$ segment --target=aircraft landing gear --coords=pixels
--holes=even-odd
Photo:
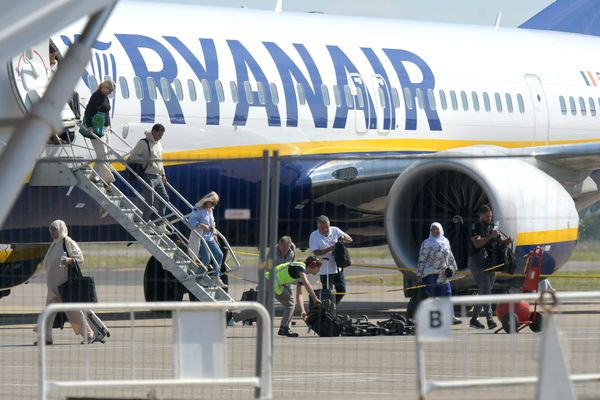
[[[144,292],[145,300],[149,302],[166,301],[182,301],[185,290],[170,272],[164,270],[161,263],[152,256],[147,262],[144,277]]]

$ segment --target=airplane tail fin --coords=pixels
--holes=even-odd
[[[590,35],[600,36],[600,2],[597,0],[556,0],[556,1],[522,24],[519,28],[547,30],[585,34]]]

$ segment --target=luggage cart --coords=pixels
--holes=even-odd
[[[527,326],[534,332],[540,332],[542,329],[543,318],[541,313],[537,311],[537,300],[534,304],[533,312],[530,312],[530,306],[528,302],[524,301],[520,301],[512,306],[506,303],[498,304],[496,310],[496,314],[501,323],[501,327],[493,333],[497,333],[503,330],[507,333],[517,333]],[[537,247],[529,252],[525,272],[525,277],[522,288],[522,292],[538,292],[540,273],[541,275],[543,248]]]

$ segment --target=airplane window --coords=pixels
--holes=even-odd
[[[565,99],[563,96],[559,96],[559,101],[561,112],[564,115],[568,114],[567,113],[567,109]]]
[[[354,103],[352,94],[349,86],[348,85],[344,85],[344,95],[347,107],[350,109],[353,109],[354,107]]]
[[[325,84],[322,84],[321,87],[322,96],[324,103],[324,105],[329,106],[330,104],[330,98],[328,88]]]
[[[486,112],[490,112],[491,110],[491,105],[489,96],[487,92],[483,92],[484,107]]]
[[[436,109],[436,105],[434,93],[432,89],[431,88],[427,90],[427,92],[428,104],[430,109],[435,111]]]
[[[569,97],[569,101],[571,112],[572,115],[575,116],[577,112],[576,107],[575,99],[571,96]]]
[[[514,112],[513,111],[513,106],[511,94],[507,93],[505,95],[507,110],[510,113]]]
[[[341,107],[342,101],[340,89],[338,85],[334,85],[333,88],[334,98],[336,105],[336,107]]]
[[[412,110],[413,108],[413,98],[411,89],[407,87],[406,86],[403,90],[404,99],[407,109]]]
[[[161,89],[163,97],[165,101],[170,101],[170,86],[168,81],[166,77],[161,77],[160,80]]]
[[[201,84],[202,84],[203,94],[205,101],[209,103],[210,102],[212,102],[212,97],[210,87],[210,85],[207,79],[202,79]]]
[[[396,88],[392,88],[392,98],[395,109],[400,107],[400,100],[398,91]]]
[[[230,81],[230,89],[233,103],[237,104],[239,100],[238,94],[238,88],[236,82],[232,81]]]
[[[417,102],[420,109],[424,109],[424,102],[423,93],[421,88],[417,88],[416,91]]]
[[[254,104],[253,93],[250,83],[251,82],[245,81],[244,82],[244,89],[247,102],[251,105]]]
[[[149,94],[149,96],[152,101],[156,101],[157,97],[157,93],[156,82],[154,78],[152,77],[146,77]]]
[[[496,108],[498,112],[502,112],[502,101],[500,94],[496,92],[494,95],[495,98]]]
[[[98,84],[97,80],[96,80],[95,76],[91,75],[88,75],[88,86],[90,89],[90,93],[92,93],[96,91]]]
[[[279,99],[277,87],[275,84],[276,83],[271,82],[269,85],[270,92],[272,101],[274,105],[280,104],[279,103]]]
[[[474,90],[471,94],[472,96],[473,107],[474,111],[479,111],[480,109],[478,95]]]
[[[357,99],[358,107],[361,109],[365,108],[364,107],[364,101],[363,92],[361,88],[360,87],[356,87],[357,95]]]
[[[453,111],[457,111],[458,109],[458,105],[456,93],[452,90],[448,93],[450,93],[450,97]]]
[[[584,99],[583,97],[579,97],[579,103],[581,111],[582,116],[586,116],[587,113],[585,100]]]
[[[122,77],[119,77],[119,86],[122,96],[124,99],[128,99],[129,97],[129,90],[127,81],[125,77],[121,76]]]
[[[182,101],[184,99],[182,86],[181,81],[177,78],[175,78],[173,82],[173,83],[175,90],[175,94],[178,101]]]
[[[590,97],[588,100],[589,102],[589,107],[591,116],[596,116],[596,109],[594,99]]]
[[[387,107],[386,106],[386,102],[385,93],[382,87],[380,86],[378,86],[378,94],[380,102],[380,106],[383,108]]]
[[[446,110],[447,108],[447,104],[446,95],[444,91],[443,90],[439,90],[439,94],[441,106],[443,110]]]
[[[262,81],[258,81],[257,83],[257,87],[259,104],[264,105],[266,104],[266,96],[264,84]]]
[[[144,92],[143,92],[141,79],[137,76],[134,76],[133,79],[135,93],[138,100],[142,100],[144,97]]]
[[[225,100],[225,98],[223,86],[222,82],[220,80],[216,80],[215,83],[217,98],[218,102],[223,103]]]
[[[465,91],[461,91],[460,96],[461,94],[461,99],[462,107],[464,111],[468,111],[469,107],[468,106],[468,100],[467,95]]]
[[[297,87],[298,98],[299,104],[304,105],[306,104],[306,98],[303,84],[301,83],[297,83],[296,87]]]
[[[519,112],[523,114],[525,111],[524,103],[523,98],[521,94],[517,94],[517,100]]]
[[[194,102],[197,100],[197,94],[194,81],[192,79],[188,79],[187,83],[188,87],[188,88],[190,99],[193,103]]]

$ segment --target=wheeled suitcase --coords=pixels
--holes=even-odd
[[[86,317],[88,324],[92,330],[94,334],[94,338],[93,342],[100,342],[104,344],[106,337],[110,337],[110,333],[106,326],[98,316],[92,311],[86,311]]]
[[[315,333],[321,337],[335,337],[340,335],[342,330],[342,325],[340,319],[336,314],[335,295],[328,291],[323,291],[319,289],[315,290],[316,297],[320,299],[321,303],[319,305],[310,298],[309,303],[309,310],[307,324]]]

